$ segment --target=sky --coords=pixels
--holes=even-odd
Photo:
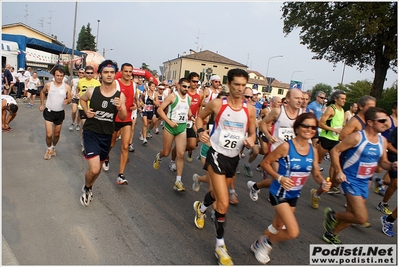
[[[237,62],[247,65],[248,69],[257,71],[265,76],[273,77],[283,83],[289,83],[291,79],[303,82],[302,89],[308,90],[318,83],[328,84],[333,87],[340,83],[342,79],[344,84],[364,80],[373,81],[374,73],[370,71],[359,72],[356,68],[352,68],[339,63],[335,66],[326,60],[311,60],[314,55],[305,46],[300,44],[299,29],[295,30],[287,36],[283,33],[283,24],[281,8],[283,2],[225,2],[147,1],[136,2],[128,1],[111,1],[105,2],[79,1],[77,6],[76,29],[76,42],[81,28],[89,23],[92,29],[92,33],[98,41],[98,48],[100,55],[106,48],[106,58],[116,60],[119,65],[128,62],[139,68],[143,62],[160,73],[159,67],[166,61],[176,58],[191,49],[195,51],[210,50]],[[28,2],[27,1],[2,1],[2,25],[21,22],[47,34],[53,34],[68,47],[72,49],[74,29],[75,2]],[[399,76],[389,69],[384,88],[391,87]]]

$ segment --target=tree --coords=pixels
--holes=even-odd
[[[158,76],[158,74],[157,70],[152,70],[148,67],[151,67],[145,63],[142,63],[141,69],[149,71],[154,77]]]
[[[346,84],[344,87],[339,89],[342,90],[346,93],[346,101],[345,108],[347,109],[353,103],[357,103],[360,98],[365,95],[369,95],[370,90],[372,85],[370,81],[364,80],[360,80],[362,81],[351,82],[350,84]]]
[[[311,94],[311,101],[314,101],[316,98],[316,93],[320,91],[324,91],[322,92],[326,93],[326,98],[327,98],[331,95],[332,89],[333,88],[329,85],[321,83],[317,83],[312,89]]]
[[[93,51],[97,51],[96,48],[95,38],[91,33],[90,22],[89,24],[88,22],[87,27],[83,26],[82,27],[80,32],[78,36],[77,44],[76,49],[79,51],[86,50]]]
[[[372,69],[375,74],[373,83],[369,94],[377,98],[381,98],[386,75],[389,68],[397,73],[397,2],[329,2],[285,2],[282,8],[284,23],[283,31],[287,35],[297,28],[301,28],[299,33],[302,44],[316,54],[313,59],[324,59],[335,64],[342,61],[348,66],[355,66],[360,71]]]

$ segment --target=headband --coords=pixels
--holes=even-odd
[[[101,66],[100,72],[100,74],[105,67],[109,67],[113,68],[116,73],[116,67],[114,65],[110,64],[109,64],[107,65],[106,65],[102,67]]]

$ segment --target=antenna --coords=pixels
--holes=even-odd
[[[28,11],[28,7],[26,4],[25,15],[24,16],[26,20],[26,25],[28,25],[28,15],[29,17]]]
[[[198,35],[196,38],[198,40],[194,43],[197,45],[196,49],[197,53],[199,49],[199,40],[200,34],[204,34],[205,33],[201,33],[200,30],[199,28]]]
[[[49,24],[50,24],[50,30],[49,34],[51,34],[51,30],[52,16],[52,12],[56,12],[54,11],[47,11],[50,12],[50,16],[49,19],[50,21],[46,23]]]
[[[42,28],[42,33],[43,31],[44,22],[43,24],[44,21],[44,18],[39,18],[41,19],[37,19],[39,20],[39,24]]]

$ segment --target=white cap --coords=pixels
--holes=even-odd
[[[261,94],[260,93],[258,90],[254,89],[252,89],[253,95]]]
[[[24,71],[26,71],[22,68],[19,68],[17,72]]]
[[[210,81],[216,80],[220,81],[221,80],[219,76],[217,75],[213,75],[210,77]]]

